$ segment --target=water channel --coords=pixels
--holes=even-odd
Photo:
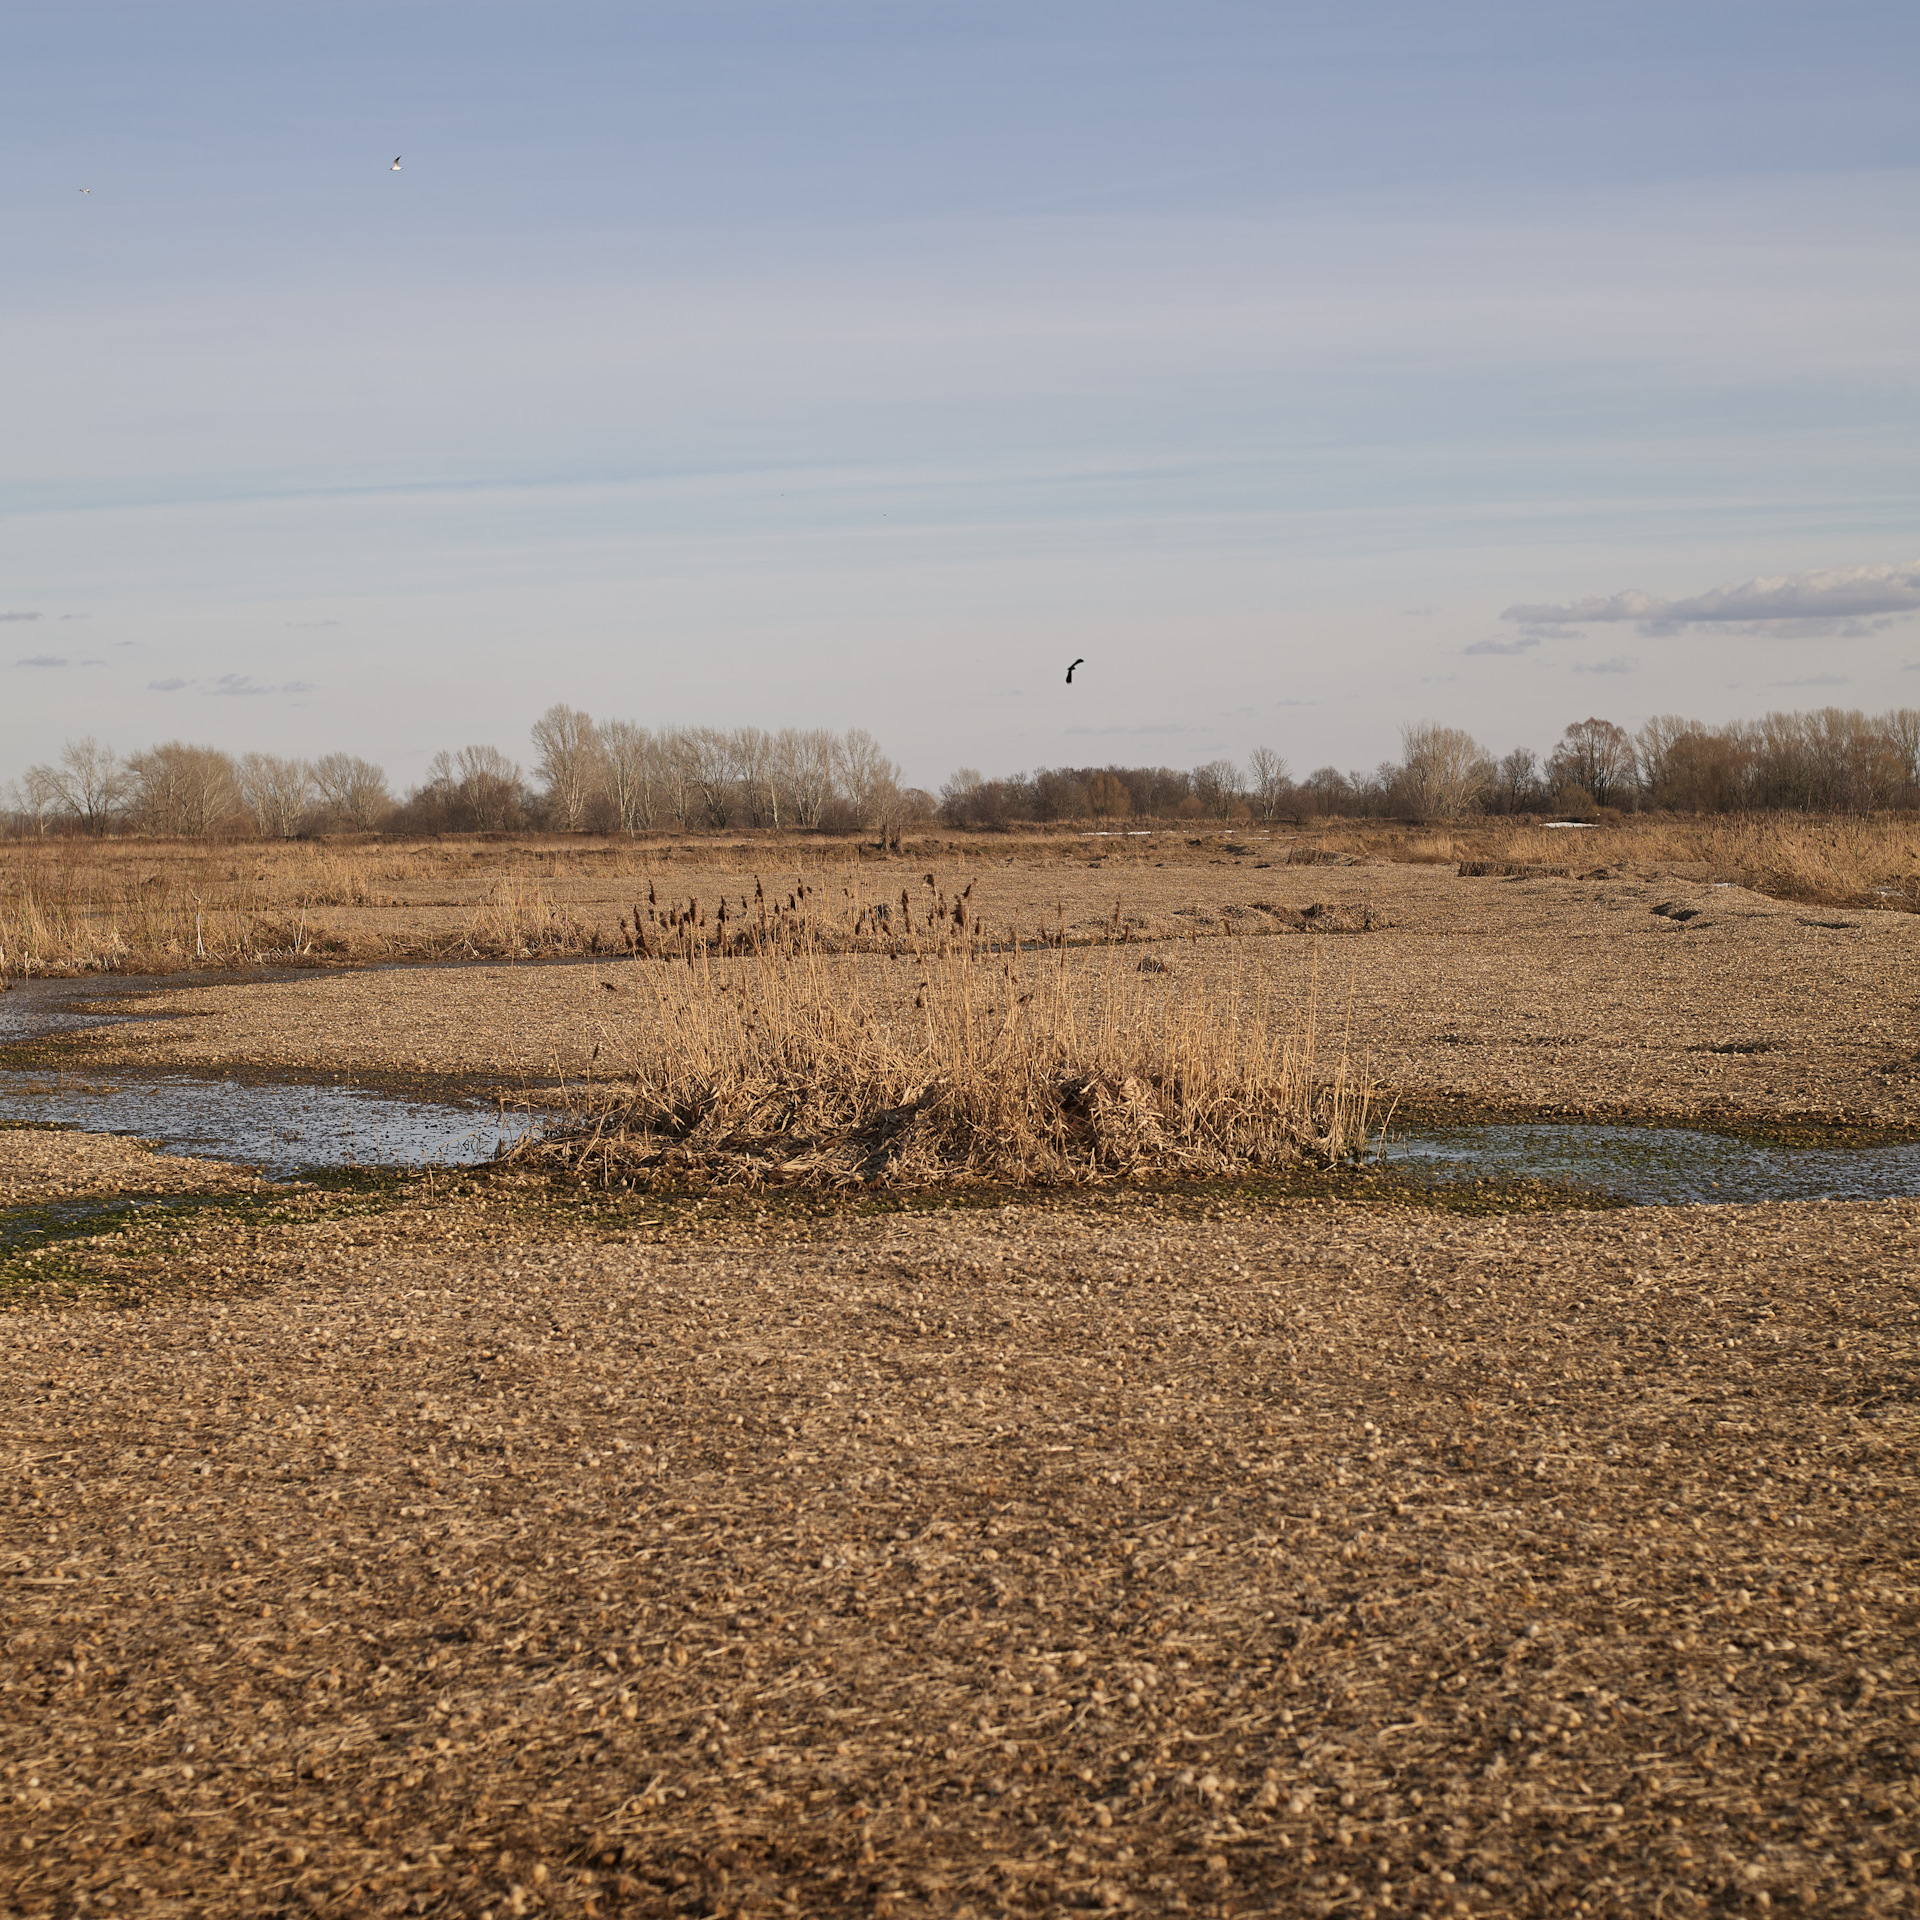
[[[1860,1147],[1788,1147],[1757,1143],[1682,1127],[1569,1124],[1491,1124],[1392,1134],[1383,1154],[1385,1164],[1419,1178],[1437,1181],[1508,1177],[1549,1181],[1649,1205],[1724,1204],[1807,1199],[1868,1200],[1920,1195],[1920,1142]]]
[[[86,1131],[135,1135],[173,1153],[231,1161],[281,1174],[324,1168],[434,1168],[482,1162],[540,1124],[538,1116],[500,1112],[492,1102],[454,1097],[429,1099],[364,1088],[218,1076],[81,1067],[68,1072],[52,1066],[0,1071],[0,1121],[66,1125]],[[0,998],[0,1045],[17,1044],[143,1017],[97,1010],[121,995],[175,982],[117,979],[17,984]]]
[[[216,1076],[40,1066],[0,1071],[0,1121],[48,1123],[139,1136],[170,1152],[227,1160],[279,1173],[333,1167],[438,1167],[482,1162],[541,1123],[537,1116],[500,1112],[493,1103],[456,1097],[426,1098],[357,1087]],[[1649,1205],[1721,1204],[1804,1199],[1867,1200],[1920,1195],[1920,1142],[1851,1148],[1774,1146],[1681,1127],[1568,1124],[1488,1124],[1395,1133],[1383,1148],[1383,1162],[1410,1177],[1436,1182],[1508,1177],[1540,1180]],[[147,1016],[112,1012],[113,999],[163,983],[118,978],[19,984],[0,998],[0,1046]]]

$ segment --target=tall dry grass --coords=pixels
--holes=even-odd
[[[636,1002],[598,1088],[583,1088],[572,1125],[516,1149],[522,1159],[600,1182],[923,1186],[959,1182],[1058,1186],[1134,1176],[1219,1174],[1356,1158],[1366,1147],[1373,1087],[1352,1069],[1343,1040],[1329,1066],[1321,1062],[1317,990],[1289,997],[1266,970],[1245,961],[1215,980],[1189,983],[1115,945],[1098,954],[1056,945],[1012,948],[954,941],[890,967],[804,940],[729,963],[698,952],[682,964],[627,968]]]
[[[1430,865],[1475,861],[1561,867],[1576,873],[1603,867],[1659,867],[1691,870],[1693,877],[1736,883],[1780,899],[1825,905],[1920,912],[1920,817],[1904,814],[1870,816],[1782,814],[1694,816],[1619,815],[1582,828],[1549,828],[1527,820],[1479,819],[1444,828],[1344,823],[1317,825],[1295,848],[1292,859],[1343,855],[1358,860]]]

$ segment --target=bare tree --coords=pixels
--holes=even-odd
[[[1087,800],[1094,817],[1101,820],[1128,817],[1132,810],[1131,792],[1125,782],[1113,770],[1101,769],[1090,773],[1085,785]]]
[[[600,739],[590,715],[562,704],[555,704],[536,721],[530,733],[538,753],[537,769],[545,785],[548,804],[560,825],[568,832],[580,830],[594,797],[600,774]]]
[[[660,791],[660,745],[653,733],[631,721],[604,722],[600,729],[602,779],[620,829],[629,833],[653,827]]]
[[[44,836],[51,820],[66,811],[57,793],[47,782],[52,769],[34,765],[19,781],[9,783],[7,791],[7,811],[12,815],[16,830],[30,828],[37,835]]]
[[[1256,746],[1249,756],[1248,771],[1255,800],[1262,822],[1271,823],[1282,810],[1291,785],[1286,760],[1268,746]]]
[[[817,830],[824,810],[834,795],[834,737],[827,729],[782,729],[772,738],[773,772],[789,822],[803,831]]]
[[[759,727],[747,726],[732,730],[728,736],[730,771],[750,824],[778,829],[781,824],[781,795],[772,736]]]
[[[892,835],[902,789],[900,768],[886,756],[876,739],[863,728],[848,729],[836,744],[835,773],[839,786],[863,826],[880,829],[883,839]]]
[[[693,827],[701,818],[704,808],[698,749],[692,733],[687,728],[663,728],[658,736],[659,764],[665,809],[669,817],[683,829]]]
[[[262,837],[288,839],[297,836],[313,790],[313,771],[306,761],[249,753],[238,762],[237,777],[241,798]]]
[[[1229,759],[1221,758],[1195,768],[1192,776],[1194,793],[1204,807],[1223,821],[1229,819],[1244,788],[1244,777],[1236,763]]]
[[[334,817],[358,831],[368,831],[378,826],[393,808],[384,770],[365,759],[343,753],[330,753],[314,763],[314,782],[327,809]]]
[[[1498,762],[1496,782],[1492,794],[1495,811],[1513,813],[1525,811],[1539,796],[1539,772],[1537,756],[1532,748],[1516,747]]]
[[[1647,719],[1634,737],[1635,771],[1638,782],[1653,804],[1664,807],[1673,804],[1668,796],[1677,750],[1704,731],[1699,723],[1674,714],[1657,714]]]
[[[715,828],[728,826],[731,818],[735,771],[733,741],[727,732],[709,726],[682,730],[683,751],[695,787],[704,824]]]
[[[498,831],[511,824],[521,810],[521,768],[491,744],[472,744],[462,748],[452,764],[459,809],[476,829]]]
[[[1340,813],[1349,803],[1351,795],[1348,779],[1337,767],[1326,765],[1314,770],[1304,781],[1304,790],[1310,798],[1313,811],[1328,816]]]
[[[1905,708],[1893,710],[1883,716],[1880,722],[1902,770],[1904,785],[1907,791],[1905,803],[1910,805],[1920,798],[1920,709]]]
[[[1401,804],[1418,819],[1452,820],[1476,810],[1495,777],[1491,759],[1467,731],[1426,721],[1402,728],[1403,758],[1393,780]]]
[[[1616,805],[1631,785],[1635,768],[1634,742],[1619,725],[1593,716],[1569,726],[1547,762],[1547,782],[1555,793],[1575,786],[1590,794],[1599,806]]]
[[[28,768],[25,789],[39,810],[66,813],[91,834],[103,835],[128,794],[131,783],[127,769],[113,750],[92,736],[66,742],[55,766],[38,765]]]
[[[436,752],[427,764],[421,783],[409,797],[414,804],[424,803],[439,810],[447,827],[453,828],[460,803],[458,776],[452,754],[443,748]]]
[[[211,837],[230,825],[242,808],[232,757],[217,749],[172,740],[132,756],[127,764],[132,784],[132,806],[141,825],[151,833],[199,838]]]

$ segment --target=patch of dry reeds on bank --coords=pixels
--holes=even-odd
[[[0,848],[0,979],[92,972],[163,973],[186,969],[466,958],[526,958],[601,951],[603,936],[598,925],[555,895],[556,860],[523,846],[334,848],[273,843],[224,848],[130,839],[101,842],[72,841]]]
[[[1310,849],[1297,848],[1289,858],[1345,856],[1352,859],[1416,865],[1487,864],[1580,874],[1602,868],[1651,866],[1688,871],[1692,878],[1735,883],[1775,898],[1812,904],[1920,912],[1920,820],[1911,814],[1825,815],[1756,813],[1706,816],[1610,815],[1590,823],[1551,826],[1529,819],[1474,819],[1437,827],[1328,821],[1315,829]]]
[[[1298,997],[1281,993],[1272,970],[1244,959],[1201,982],[1117,944],[1095,954],[1058,944],[949,940],[885,964],[802,940],[730,962],[698,949],[678,963],[629,967],[635,998],[600,1084],[577,1089],[572,1119],[515,1149],[517,1159],[596,1184],[930,1188],[955,1182],[1049,1187],[1155,1176],[1215,1175],[1358,1158],[1368,1143],[1373,1086],[1353,1069],[1343,1040],[1329,1069],[1319,1062],[1317,961]]]

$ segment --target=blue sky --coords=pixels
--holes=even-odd
[[[1920,16],[1911,6],[639,5],[194,5],[14,9],[0,81],[0,782],[76,733],[377,757],[404,786],[436,748],[487,739],[524,756],[527,724],[553,699],[644,722],[866,725],[928,786],[957,765],[1204,759],[1269,743],[1297,768],[1378,761],[1412,718],[1468,724],[1493,748],[1549,744],[1572,718],[1920,704],[1920,124],[1910,101]]]

